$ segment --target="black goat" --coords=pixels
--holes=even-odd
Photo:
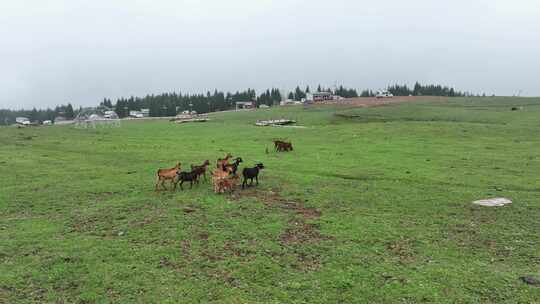
[[[192,172],[196,172],[198,176],[198,179],[201,175],[202,176],[204,177],[204,181],[208,181],[207,180],[206,172],[210,163],[209,160],[205,160],[205,161],[202,165],[198,166],[194,165],[191,165]]]
[[[253,183],[253,179],[255,178],[257,186],[258,184],[258,179],[259,171],[265,168],[263,164],[262,163],[258,163],[255,167],[251,168],[244,168],[242,174],[243,172],[243,177],[244,179],[242,184],[242,188],[243,190],[246,184],[247,186],[247,180],[250,179],[250,185],[254,184]]]
[[[177,173],[178,178],[175,184],[175,188],[176,190],[176,185],[179,181],[181,190],[183,190],[183,186],[182,186],[184,182],[190,182],[190,190],[193,186],[193,184],[195,181],[198,185],[199,181],[198,179],[199,175],[198,173],[196,170],[189,172],[181,172]]]
[[[235,176],[237,173],[238,168],[239,164],[243,162],[242,158],[241,157],[237,157],[232,164],[227,164],[223,165],[223,171],[228,171],[233,175]],[[226,170],[229,168],[230,168],[230,170]]]

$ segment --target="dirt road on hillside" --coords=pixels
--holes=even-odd
[[[317,102],[317,104],[342,105],[345,106],[349,106],[368,107],[409,102],[434,101],[440,102],[448,100],[448,97],[432,96],[394,96],[396,97],[386,98],[364,97],[342,99],[344,100],[336,100],[321,102]]]

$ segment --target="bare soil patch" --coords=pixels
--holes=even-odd
[[[318,224],[306,223],[305,218],[296,218],[289,221],[289,227],[285,231],[280,237],[281,243],[285,245],[296,244],[300,244],[307,243],[333,239],[331,237],[322,235],[320,232],[320,228]]]
[[[387,250],[391,252],[394,255],[399,258],[399,262],[403,264],[409,263],[415,260],[416,253],[413,247],[413,241],[410,239],[400,239],[387,244]]]
[[[436,96],[394,96],[396,97],[388,98],[363,97],[343,99],[343,100],[328,101],[317,103],[318,104],[322,104],[343,106],[364,107],[368,107],[381,106],[390,104],[394,104],[411,102],[434,101],[438,101],[440,102],[448,100],[448,97]]]
[[[247,190],[234,195],[232,199],[239,199],[243,197],[251,197],[255,198],[271,209],[277,209],[291,215],[286,229],[279,237],[279,243],[296,257],[296,262],[290,266],[305,271],[313,271],[319,269],[321,265],[320,256],[311,254],[301,247],[310,244],[316,244],[323,241],[334,240],[333,236],[324,235],[320,233],[320,224],[311,222],[321,217],[322,212],[315,208],[305,206],[304,203],[285,199],[279,195],[278,191],[274,189],[266,192],[251,190]]]

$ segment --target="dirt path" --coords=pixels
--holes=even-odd
[[[340,100],[332,101],[328,101],[317,103],[318,104],[339,105],[346,106],[369,107],[401,103],[412,102],[433,101],[440,102],[448,100],[448,97],[434,96],[396,96],[391,98],[362,97],[355,98],[351,98]]]

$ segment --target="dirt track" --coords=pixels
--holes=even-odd
[[[396,97],[388,98],[362,97],[331,101],[319,102],[316,104],[327,104],[349,106],[367,107],[378,106],[389,104],[403,103],[408,102],[433,101],[444,101],[448,99],[448,97],[432,96],[394,96]]]

